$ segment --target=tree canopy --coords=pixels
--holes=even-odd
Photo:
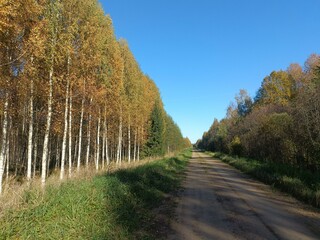
[[[240,92],[235,98],[235,102],[229,107],[225,118],[220,121],[215,119],[211,127],[195,145],[199,148],[214,151],[219,151],[241,156],[260,159],[260,160],[280,162],[297,166],[309,169],[313,171],[320,169],[320,83],[320,56],[316,54],[312,54],[306,61],[304,67],[297,64],[291,64],[286,71],[274,71],[264,78],[253,102],[245,90],[240,90]]]
[[[48,175],[55,171],[61,171],[60,177],[64,178],[65,164],[68,168],[70,177],[76,166],[78,170],[83,164],[87,167],[94,165],[97,170],[103,168],[112,161],[136,161],[145,156],[165,155],[167,147],[171,151],[177,151],[190,145],[190,141],[183,138],[179,128],[165,112],[159,91],[152,79],[142,72],[126,41],[115,37],[111,18],[104,13],[99,3],[95,0],[72,0],[68,1],[52,0],[33,1],[29,0],[0,0],[0,120],[1,125],[0,138],[0,187],[5,174],[17,177],[26,176],[28,180],[41,173],[43,185]]]

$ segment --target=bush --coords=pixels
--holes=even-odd
[[[232,155],[235,155],[239,157],[240,156],[243,154],[243,146],[242,146],[240,138],[237,136],[235,136],[231,142],[230,145],[230,150]]]

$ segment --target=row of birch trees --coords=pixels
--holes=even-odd
[[[177,125],[172,121],[165,121],[171,118],[165,113],[159,92],[154,82],[146,75],[142,73],[126,41],[115,39],[111,17],[105,14],[96,0],[0,0],[0,121],[1,125],[0,138],[0,194],[2,191],[3,179],[13,177],[29,181],[39,175],[43,186],[48,176],[54,172],[58,173],[61,179],[69,177],[83,166],[104,169],[113,161],[120,165],[122,161],[132,162],[151,155],[145,149],[146,143],[153,133],[151,117],[154,108],[160,106],[162,113],[162,121],[168,123],[161,129],[163,136],[167,136],[166,129],[174,128],[177,133],[170,141],[164,138],[161,144],[173,144],[177,150],[190,144],[182,135]]]

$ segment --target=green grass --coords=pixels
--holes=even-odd
[[[252,176],[257,179],[263,182],[283,191],[304,202],[312,205],[316,207],[320,208],[320,172],[314,173],[307,170],[299,168],[286,164],[281,163],[267,162],[244,158],[235,158],[231,156],[225,154],[219,153],[208,153],[215,157],[216,157],[240,170],[245,173]]]
[[[0,221],[0,239],[153,239],[155,233],[153,224],[154,214],[152,210],[160,206],[165,193],[169,193],[178,189],[182,178],[182,173],[192,152],[189,150],[175,157],[155,161],[138,167],[125,170],[120,170],[112,174],[97,176],[90,180],[70,180],[57,187],[47,187],[44,194],[38,190],[29,190],[24,193],[22,206],[17,209],[5,212]]]

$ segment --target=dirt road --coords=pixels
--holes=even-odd
[[[283,194],[274,191],[269,187],[251,179],[228,165],[210,157],[200,152],[193,152],[193,156],[187,170],[187,176],[183,185],[184,189],[179,200],[176,210],[176,218],[171,225],[174,233],[169,236],[169,239],[190,239],[194,240],[199,239],[269,239],[288,239],[292,240],[303,239],[320,239],[320,216],[319,212],[309,209],[297,201]]]

